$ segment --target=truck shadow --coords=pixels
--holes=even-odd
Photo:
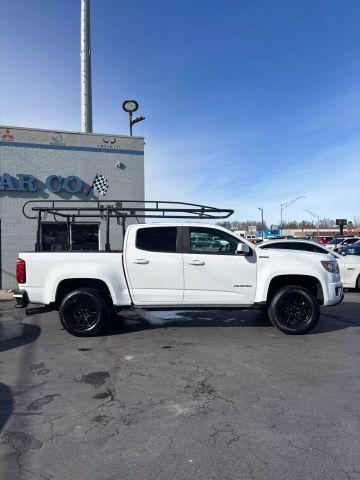
[[[128,312],[121,314],[105,328],[101,335],[106,336],[129,333],[157,328],[180,327],[178,328],[197,327],[253,327],[257,328],[264,327],[273,327],[272,323],[267,318],[261,311],[247,310],[242,311],[234,310],[214,310],[192,311],[188,310],[168,311],[150,311],[140,310],[136,312]],[[337,331],[348,328],[360,326],[360,314],[356,318],[356,313],[359,308],[359,303],[352,302],[348,302],[342,306],[337,307],[333,314],[322,312],[318,325],[310,334],[318,334]]]
[[[14,406],[14,402],[12,393],[10,387],[4,383],[0,382],[0,401],[1,405],[0,414],[0,433],[13,412]]]
[[[222,311],[216,310],[191,311],[187,310],[171,311],[150,311],[140,310],[135,313],[131,312],[127,312],[114,319],[102,333],[105,336],[130,333],[157,328],[162,328],[177,327],[181,328],[198,327],[237,327],[268,327],[272,325],[262,313],[258,311],[236,311],[226,310]]]
[[[6,322],[0,322],[0,352],[2,352],[26,345],[30,343],[35,341],[39,336],[41,332],[41,328],[37,325],[31,324],[16,323]]]
[[[4,356],[17,365],[17,373],[15,377],[12,377],[11,387],[4,383],[3,378],[0,384],[0,433],[9,420],[13,413],[15,403],[12,388],[12,381],[17,385],[22,385],[22,388],[26,391],[30,383],[28,372],[28,368],[31,364],[35,353],[32,344],[40,337],[41,329],[39,326],[34,324],[22,323],[22,317],[23,313],[16,311],[2,310],[0,317],[4,316],[7,319],[0,321],[0,352],[3,352],[15,349],[19,347],[27,346],[29,347],[20,350],[16,357]],[[5,370],[3,376],[5,378]]]

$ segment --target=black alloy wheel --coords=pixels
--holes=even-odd
[[[108,309],[104,300],[96,289],[88,288],[80,288],[69,293],[62,301],[59,311],[59,316],[62,324],[66,331],[76,336],[88,336],[97,334],[100,331],[108,317]]]
[[[320,314],[320,308],[317,300],[311,291],[299,286],[294,285],[283,288],[276,293],[271,302],[268,313],[272,323],[284,333],[289,334],[305,334],[312,330],[318,322]]]

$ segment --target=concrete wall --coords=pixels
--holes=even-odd
[[[26,219],[22,213],[22,207],[27,200],[48,199],[115,199],[144,200],[144,138],[103,134],[87,134],[71,132],[57,132],[53,131],[0,126],[0,176],[7,172],[13,179],[16,186],[16,174],[30,174],[36,178],[37,192],[0,190],[1,248],[1,271],[0,288],[12,288],[16,286],[15,275],[15,265],[19,251],[34,250],[36,222]],[[102,197],[94,191],[88,196],[83,192],[71,194],[63,190],[56,194],[49,191],[44,182],[49,175],[59,175],[63,177],[74,175],[80,178],[86,185],[91,185],[97,173],[104,175],[110,184],[106,197]],[[111,231],[111,244],[113,249],[122,247],[121,227],[113,224]],[[101,248],[104,248],[105,238],[104,222],[102,222],[100,232]]]

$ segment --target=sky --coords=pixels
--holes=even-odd
[[[216,0],[91,0],[92,27],[93,124],[94,132],[128,134],[128,118],[120,106],[125,99],[135,98],[146,121],[134,126],[134,133],[145,137],[146,199],[194,202],[235,209],[234,220],[257,219],[260,213],[257,207],[262,207],[267,223],[279,223],[280,205],[298,196],[306,196],[284,210],[284,220],[313,218],[303,209],[308,209],[324,218],[351,218],[360,216],[360,3],[356,0]],[[79,54],[80,32],[80,0],[0,0],[0,124],[74,131],[80,131],[80,91]]]

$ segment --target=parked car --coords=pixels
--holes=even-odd
[[[257,236],[255,235],[246,235],[245,238],[246,239],[252,243],[255,244],[257,243]]]
[[[342,248],[346,246],[350,246],[355,244],[358,243],[359,239],[359,237],[346,237],[343,242],[337,247],[338,249]]]
[[[341,255],[356,255],[360,256],[360,243],[358,242],[355,243],[351,245],[343,246],[339,249],[338,253]]]
[[[309,236],[301,236],[299,237],[293,237],[294,239],[301,240],[313,240],[313,237]]]
[[[332,236],[317,236],[312,239],[317,243],[318,243],[322,245],[326,245],[335,238]]]
[[[351,255],[340,255],[334,252],[329,252],[327,248],[313,242],[305,241],[274,241],[259,246],[258,249],[267,250],[267,249],[288,250],[324,254],[328,253],[332,256],[336,258],[339,266],[341,280],[342,280],[344,287],[349,288],[356,288],[360,290],[360,257]],[[353,246],[349,247],[348,248],[356,248]]]
[[[279,240],[270,241],[263,245],[260,245],[259,248],[266,249],[292,250],[312,252],[327,254],[331,253],[325,248],[315,242],[310,241],[306,240],[283,239]]]
[[[350,245],[357,242],[360,239],[357,237],[338,237],[336,238],[335,238],[326,245],[326,249],[327,247],[328,249],[336,252],[337,251],[344,246]]]
[[[315,255],[305,252],[264,249],[266,245],[258,247],[218,226],[195,224],[135,224],[128,226],[125,234],[123,252],[20,252],[17,264],[17,280],[20,287],[13,293],[20,306],[27,306],[28,302],[45,305],[49,309],[58,310],[61,322],[65,330],[74,335],[87,336],[97,334],[107,321],[112,310],[139,308],[146,309],[221,308],[257,308],[267,312],[272,323],[283,332],[289,334],[304,334],[313,329],[319,320],[320,305],[329,306],[339,304],[344,296],[337,260],[327,252]]]
[[[334,251],[335,247],[336,247],[345,239],[342,237],[336,237],[331,240],[331,241],[326,244],[326,248],[329,250]]]
[[[265,242],[274,240],[285,239],[285,237],[283,236],[279,236],[280,235],[276,236],[269,236],[264,239]]]

